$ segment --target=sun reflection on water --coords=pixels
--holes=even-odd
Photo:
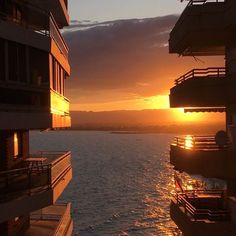
[[[180,236],[182,235],[180,231],[170,217],[169,213],[170,201],[173,195],[169,193],[174,193],[175,188],[175,184],[173,176],[173,172],[170,170],[172,169],[169,163],[165,162],[164,167],[165,171],[157,173],[156,178],[156,182],[154,179],[153,182],[155,185],[153,191],[146,193],[142,200],[144,211],[143,216],[134,222],[134,228],[137,230],[142,230],[148,236],[154,236],[158,235],[163,236]]]

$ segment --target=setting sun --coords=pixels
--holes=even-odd
[[[189,113],[191,112],[186,113],[184,110],[184,108],[176,108],[178,109],[174,109],[174,115],[177,121],[182,122],[193,122],[202,121],[203,119],[203,113]]]
[[[145,108],[150,109],[169,109],[170,105],[169,107],[169,96],[167,95],[159,95],[157,96],[153,96],[146,99],[145,100]]]
[[[171,110],[173,113],[173,118],[179,122],[196,122],[201,121],[205,118],[204,117],[203,113],[197,113],[185,112],[184,108],[176,108]],[[170,109],[169,98],[169,96],[167,95],[159,95],[157,96],[153,96],[146,99],[145,98],[145,103],[144,105],[146,109]]]

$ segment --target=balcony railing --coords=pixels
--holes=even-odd
[[[40,228],[44,229],[44,223],[47,222],[53,222],[55,226],[55,229],[49,229],[51,233],[48,233],[48,235],[59,236],[63,235],[67,235],[67,233],[72,221],[71,216],[71,204],[69,203],[58,203],[60,204],[53,205],[31,213],[30,218],[30,223],[32,222],[37,225],[38,224],[37,228],[32,228],[30,227],[27,233],[27,235],[34,235],[34,231],[38,230],[39,227]]]
[[[193,190],[189,191],[185,191],[184,193],[176,193],[175,197],[176,201],[179,206],[184,208],[184,212],[190,216],[195,220],[199,220],[220,221],[225,221],[230,220],[230,213],[226,206],[224,198],[224,191],[216,190]]]
[[[194,78],[204,78],[202,77],[211,78],[225,78],[226,74],[226,68],[222,67],[209,67],[211,68],[199,69],[194,69],[188,72],[182,76],[175,80],[175,85],[178,85],[182,83],[187,80]]]
[[[68,52],[69,50],[67,45],[62,35],[52,14],[50,12],[49,18],[49,22],[50,28],[49,33],[51,38],[52,37],[56,43],[58,47],[65,57],[68,59]]]
[[[175,25],[175,26],[171,32],[170,33],[170,38],[174,37],[172,36],[174,35],[179,31],[179,27],[183,28],[181,27],[183,26],[182,24],[185,20],[185,16],[187,15],[188,11],[188,9],[192,6],[200,6],[206,4],[211,4],[209,3],[216,4],[214,3],[223,4],[225,3],[225,0],[189,0],[189,2]]]
[[[202,5],[208,3],[216,3],[225,2],[225,0],[190,0],[188,4],[188,6],[197,5]]]
[[[56,114],[65,115],[69,115],[69,105],[70,107],[69,100],[67,98],[55,91],[56,90],[51,89],[50,96],[51,108],[51,112]]]
[[[189,136],[181,137],[175,137],[173,145],[177,146],[184,149],[193,150],[202,150],[206,151],[221,150],[227,150],[229,147],[229,143],[223,146],[220,146],[216,144],[215,137],[213,136],[195,136],[187,135]]]
[[[11,15],[4,12],[0,11],[0,19],[11,22],[17,25],[26,29],[45,36],[53,38],[58,47],[63,55],[68,59],[68,52],[69,50],[67,45],[61,33],[60,32],[59,28],[52,14],[39,9],[31,4],[27,3],[20,3],[30,8],[34,13],[34,10],[36,14],[40,14],[42,18],[41,25],[36,25],[23,20],[18,19]]]
[[[0,172],[0,201],[4,201],[9,200],[15,197],[23,194],[28,195],[34,194],[36,192],[40,192],[53,187],[71,168],[71,152],[40,152],[40,153],[32,155],[24,162],[24,166],[21,168],[5,171]]]

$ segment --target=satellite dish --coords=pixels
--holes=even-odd
[[[222,130],[220,131],[218,131],[215,136],[215,141],[218,146],[222,147],[226,145],[228,141],[228,137],[226,132]]]

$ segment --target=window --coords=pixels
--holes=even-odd
[[[26,82],[27,78],[26,73],[26,53],[25,46],[23,45],[12,42],[8,42],[8,52],[9,76],[9,80],[14,81]]]
[[[19,141],[18,134],[16,133],[14,133],[14,138],[13,136],[14,144],[14,158],[18,158],[19,156]]]
[[[0,81],[3,80],[5,80],[5,41],[2,39],[0,39]]]
[[[22,19],[22,13],[19,7],[15,5],[14,7],[13,5],[13,18],[16,23],[20,23]]]
[[[49,82],[48,77],[49,79],[49,69],[48,71],[49,60],[48,53],[45,52],[41,50],[31,47],[29,47],[29,58],[30,76],[30,83],[32,84],[39,85],[44,84],[48,84]],[[37,63],[40,61],[42,63]]]

